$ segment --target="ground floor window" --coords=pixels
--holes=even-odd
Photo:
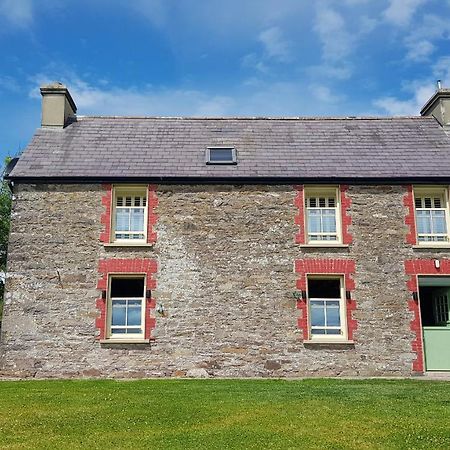
[[[308,295],[309,321],[310,335],[312,339],[316,340],[325,339],[346,339],[345,306],[343,295],[343,277],[337,276],[315,276],[307,276]]]
[[[111,275],[109,281],[108,310],[108,334],[110,338],[144,338],[145,306],[145,276],[137,276]]]

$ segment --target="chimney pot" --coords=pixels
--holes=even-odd
[[[77,109],[68,89],[65,85],[59,82],[54,82],[47,85],[41,86],[40,90],[42,97],[42,118],[41,123],[42,127],[62,128],[66,126],[68,119],[75,116]]]

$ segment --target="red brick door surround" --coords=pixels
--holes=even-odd
[[[438,264],[436,264],[437,259],[414,259],[405,261],[405,273],[410,276],[407,282],[407,287],[412,296],[408,301],[408,308],[414,313],[410,325],[411,330],[415,333],[415,337],[412,342],[412,350],[416,354],[416,358],[413,362],[413,371],[420,373],[425,372],[424,357],[422,327],[420,308],[420,301],[418,293],[419,288],[418,281],[418,275],[428,275],[450,275],[450,260],[446,259],[440,259]]]

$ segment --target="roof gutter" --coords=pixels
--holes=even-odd
[[[16,184],[81,184],[126,183],[131,184],[135,183],[176,184],[194,185],[201,184],[206,185],[217,184],[240,185],[244,184],[261,185],[326,184],[382,185],[425,184],[450,184],[450,176],[434,177],[427,176],[423,177],[390,177],[386,176],[382,177],[97,177],[75,177],[71,176],[63,177],[42,177],[12,176],[6,175],[5,179]]]

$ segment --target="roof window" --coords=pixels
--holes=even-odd
[[[236,149],[233,147],[208,147],[206,151],[206,164],[237,164],[236,153]]]

